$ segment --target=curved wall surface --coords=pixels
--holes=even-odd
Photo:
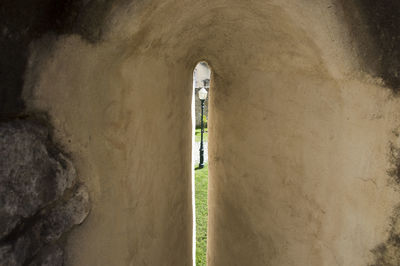
[[[209,218],[208,261],[210,266],[256,265],[365,265],[383,262],[397,263],[390,253],[397,250],[389,237],[397,233],[390,225],[397,222],[395,208],[399,201],[396,182],[399,118],[399,99],[371,72],[365,72],[364,62],[354,41],[359,32],[347,25],[349,7],[337,1],[191,0],[154,0],[131,3],[115,2],[104,27],[104,39],[94,45],[76,35],[46,36],[32,44],[24,91],[27,108],[47,112],[54,126],[57,139],[68,149],[83,180],[89,189],[93,203],[91,214],[81,227],[72,232],[68,242],[67,265],[192,265],[191,170],[191,115],[192,71],[197,62],[204,60],[210,63],[213,73],[210,95],[209,140],[210,171],[209,184]]]

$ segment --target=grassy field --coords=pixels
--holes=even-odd
[[[208,164],[205,164],[204,169],[195,169],[195,196],[196,218],[196,266],[206,266],[206,258],[207,236],[207,231],[208,209],[207,201],[208,181]]]
[[[200,142],[201,140],[201,129],[196,129],[195,132],[195,140],[196,142]],[[207,128],[203,129],[205,130],[203,137],[203,141],[207,142],[208,140],[208,130]]]

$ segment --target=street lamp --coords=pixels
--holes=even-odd
[[[204,115],[204,103],[207,97],[208,92],[207,91],[205,88],[205,84],[204,83],[204,87],[199,90],[199,98],[201,102],[201,133],[200,152],[200,160],[199,167],[200,169],[204,167],[204,150],[203,143],[204,125],[203,117]]]

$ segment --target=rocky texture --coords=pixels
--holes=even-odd
[[[45,247],[36,257],[29,265],[30,266],[59,266],[63,265],[63,256],[64,252],[63,251],[59,246],[55,245],[52,245]]]
[[[31,122],[25,122],[18,121],[10,123],[5,123],[1,124],[0,133],[0,155],[1,159],[0,164],[0,237],[7,235],[23,219],[27,219],[36,213],[45,206],[51,203],[60,197],[67,188],[71,188],[76,179],[76,175],[75,170],[67,159],[53,147],[48,145],[48,132],[45,126],[38,126]]]
[[[34,121],[28,121],[16,120],[16,121],[0,123],[0,181],[0,265],[24,265],[32,261],[32,265],[62,265],[62,250],[54,244],[60,239],[63,234],[71,229],[74,225],[82,223],[89,211],[89,199],[87,189],[76,182],[76,173],[72,164],[49,139],[49,132],[46,126]]]

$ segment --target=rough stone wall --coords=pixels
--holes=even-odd
[[[22,97],[22,90],[25,84],[25,71],[29,64],[29,46],[37,39],[52,39],[61,34],[77,33],[92,43],[100,38],[101,32],[97,31],[101,26],[103,12],[109,8],[108,4],[94,1],[90,3],[83,1],[56,1],[38,0],[20,1],[1,1],[0,7],[0,159],[0,265],[64,265],[64,249],[67,233],[76,225],[81,224],[88,214],[90,208],[88,190],[80,182],[72,163],[60,146],[54,144],[50,132],[52,128],[45,114],[26,110]],[[48,53],[45,47],[41,52]]]
[[[65,232],[69,231],[74,225],[81,224],[88,214],[90,206],[88,193],[86,188],[77,182],[76,172],[68,158],[51,142],[47,127],[39,122],[32,120],[15,120],[10,122],[0,122],[0,129],[0,186],[0,265],[8,266],[31,265],[64,265],[63,246],[61,239]]]
[[[62,31],[63,36],[39,35],[29,40],[29,54],[25,58],[23,83],[25,101],[29,112],[43,111],[49,114],[56,140],[68,150],[91,195],[93,210],[85,223],[71,233],[67,241],[66,265],[191,265],[191,126],[190,107],[194,64],[202,60],[209,62],[213,70],[213,88],[210,92],[210,133],[209,137],[210,177],[208,262],[210,266],[239,265],[397,265],[398,153],[399,101],[397,95],[397,29],[395,1],[311,1],[301,0],[241,1],[237,0],[195,1],[149,0],[135,2],[115,1],[101,13],[100,38],[95,42],[79,30]],[[81,22],[97,13],[79,5]],[[86,24],[78,22],[73,29]]]

